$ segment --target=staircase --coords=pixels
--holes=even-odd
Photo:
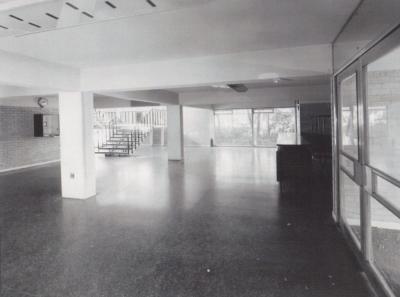
[[[122,128],[117,126],[110,130],[108,135],[104,141],[99,141],[96,148],[95,153],[99,154],[103,154],[106,156],[128,156],[134,153],[138,147],[142,144],[145,139],[150,133],[149,129],[144,129],[136,128],[130,129]]]
[[[106,156],[117,156],[119,157],[132,155],[146,139],[148,136],[149,138],[154,127],[158,127],[160,124],[155,120],[160,111],[154,111],[152,110],[147,112],[141,112],[140,116],[132,116],[132,111],[128,114],[130,112],[121,112],[113,114],[109,112],[105,113],[100,112],[96,112],[95,121],[95,141],[96,145],[95,150],[95,154],[103,154]]]

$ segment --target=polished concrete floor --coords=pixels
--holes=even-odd
[[[1,262],[2,296],[85,297],[151,297],[244,296],[299,297],[303,296],[334,297],[362,297],[369,296],[355,261],[331,220],[328,186],[316,181],[310,194],[293,192],[280,198],[278,185],[275,181],[275,151],[270,149],[232,148],[194,148],[186,150],[185,162],[168,162],[164,149],[142,150],[136,158],[98,158],[98,196],[84,201],[61,199],[59,165],[55,165],[0,175],[0,202],[2,222],[2,247]]]

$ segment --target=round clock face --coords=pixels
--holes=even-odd
[[[45,98],[40,97],[39,99],[38,97],[38,105],[42,108],[46,106],[47,106],[48,102],[49,101]]]

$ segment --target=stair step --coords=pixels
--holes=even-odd
[[[116,153],[128,154],[132,153],[129,151],[129,152],[126,150],[110,150],[104,149],[100,149],[95,152],[97,153],[102,153],[100,154],[109,153]]]

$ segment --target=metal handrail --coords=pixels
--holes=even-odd
[[[124,150],[129,154],[133,153],[150,133],[155,126],[165,126],[166,122],[165,111],[155,110],[153,109],[142,113],[139,121],[136,112],[130,111],[117,114],[116,112],[96,112],[95,115],[98,122],[103,123],[99,126],[102,126],[101,131],[97,131],[97,152],[103,152],[105,146],[112,152],[118,152],[119,149]],[[122,144],[126,145],[126,148],[121,148]],[[121,141],[116,138],[117,134]],[[121,137],[121,135],[125,135],[125,137]]]

